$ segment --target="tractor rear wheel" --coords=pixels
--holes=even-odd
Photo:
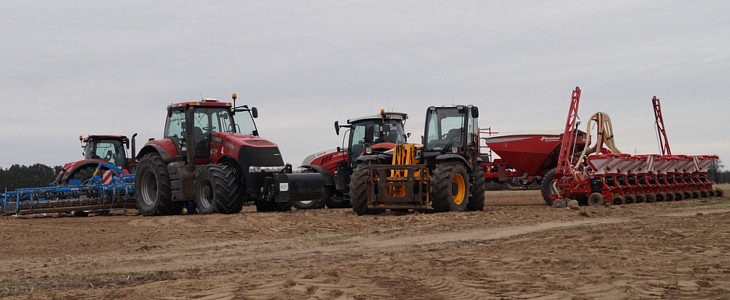
[[[369,172],[365,165],[358,165],[354,170],[351,177],[349,193],[350,195],[350,203],[353,209],[357,215],[363,215],[369,212],[367,203],[368,199],[367,187],[367,183],[369,176]]]
[[[466,170],[462,163],[454,161],[444,161],[437,164],[432,177],[432,189],[430,197],[432,202],[432,208],[436,211],[442,212],[447,211],[464,211],[467,205],[468,199],[467,200],[468,178]]]
[[[543,199],[546,203],[548,205],[552,205],[552,200],[550,196],[550,195],[555,194],[555,192],[553,186],[553,178],[556,173],[556,169],[552,169],[543,177],[541,185],[541,194]]]
[[[475,180],[471,187],[471,197],[467,203],[467,210],[472,211],[482,211],[484,207],[485,195],[485,190],[484,171],[480,163],[475,168],[474,176]]]
[[[195,201],[199,213],[203,214],[218,213],[230,214],[240,212],[243,204],[239,199],[238,194],[238,185],[232,170],[227,166],[220,164],[208,164],[210,165],[201,166],[195,177]]]
[[[161,215],[177,215],[182,213],[183,202],[175,202],[171,200],[171,193],[169,176],[166,164],[164,163],[159,155],[155,153],[151,153],[143,156],[138,165],[135,178],[136,196],[136,205],[139,212],[144,216]]]

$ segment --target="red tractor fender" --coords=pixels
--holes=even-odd
[[[342,149],[344,150],[330,152],[320,153],[322,152],[315,153],[316,157],[309,162],[304,162],[302,166],[320,166],[328,172],[332,176],[333,176],[339,162],[348,162],[348,158],[347,149]]]
[[[168,162],[172,161],[175,156],[179,155],[177,149],[174,143],[171,139],[161,139],[159,140],[152,140],[147,142],[139,152],[136,158],[141,159],[145,155],[149,153],[158,153],[164,162]]]

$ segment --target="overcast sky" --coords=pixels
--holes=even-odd
[[[730,85],[730,1],[385,1],[0,1],[0,95],[3,104],[0,125],[0,167],[22,164],[60,165],[81,158],[79,134],[138,134],[138,149],[149,138],[161,138],[167,104],[207,97],[228,100],[234,91],[242,102],[259,108],[260,115],[257,121],[261,136],[278,144],[286,162],[298,165],[308,153],[341,145],[342,138],[335,135],[332,122],[375,113],[381,108],[409,113],[406,131],[413,133],[413,143],[422,134],[426,108],[431,105],[474,104],[481,109],[480,126],[504,132],[563,129],[572,89],[579,85],[583,91],[579,113],[584,120],[597,111],[607,112],[613,120],[617,146],[627,153],[658,153],[651,98],[656,95],[660,98],[673,154],[717,154],[730,166],[730,137],[728,121]]]

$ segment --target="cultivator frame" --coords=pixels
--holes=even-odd
[[[581,91],[577,86],[572,95],[564,135],[562,143],[556,173],[552,177],[552,190],[548,192],[553,206],[564,207],[569,199],[593,205],[634,203],[678,200],[703,197],[721,197],[725,193],[720,189],[713,189],[713,184],[708,179],[708,169],[719,156],[713,155],[671,155],[658,98],[654,97],[652,101],[654,108],[657,130],[660,137],[660,146],[663,154],[651,154],[633,155],[620,153],[613,144],[613,135],[610,129],[610,118],[607,123],[608,131],[597,130],[596,145],[590,149],[590,138],[586,143],[586,150],[577,156],[574,149],[577,130],[577,115]],[[587,151],[596,151],[588,156]],[[586,132],[590,134],[590,123]],[[595,128],[601,128],[605,125],[600,124]]]
[[[67,184],[62,186],[52,185],[48,187],[24,188],[0,194],[0,212],[7,214],[24,215],[28,214],[55,213],[81,211],[101,211],[113,209],[135,209],[134,186],[134,174],[128,174],[118,167],[112,164],[102,163],[96,169],[93,176],[87,182],[81,182],[77,180],[70,180]]]

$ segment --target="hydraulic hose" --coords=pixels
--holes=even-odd
[[[600,153],[604,145],[606,146],[610,153],[621,154],[621,151],[616,147],[614,137],[611,119],[607,113],[602,112],[598,112],[592,115],[588,123],[586,131],[586,145],[576,163],[576,169],[587,155],[596,153]],[[592,141],[591,128],[595,120],[596,126],[596,143],[593,147],[589,147]]]

